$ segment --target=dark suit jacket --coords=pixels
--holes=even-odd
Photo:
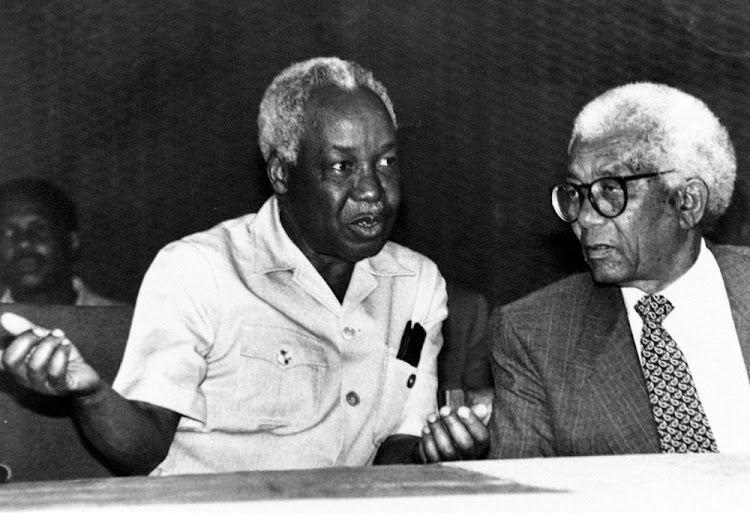
[[[488,339],[489,325],[489,308],[486,298],[480,293],[457,284],[451,281],[446,281],[447,294],[448,318],[444,321],[442,330],[444,341],[438,360],[438,375],[439,391],[455,389],[468,390],[492,387],[490,363],[490,348]]]
[[[495,400],[491,425],[491,458],[641,453],[659,452],[659,441],[639,360],[619,287],[599,286],[586,273],[571,276],[493,312],[491,322],[493,342],[492,363],[495,382]],[[750,248],[716,246],[711,248],[722,272],[746,366],[750,374]]]

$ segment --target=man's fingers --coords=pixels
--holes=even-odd
[[[56,329],[43,339],[34,347],[30,351],[26,362],[28,379],[37,387],[45,387],[48,381],[48,372],[53,354],[57,349],[65,337],[64,333],[60,330]]]
[[[481,418],[476,415],[469,407],[462,406],[455,411],[447,405],[439,410],[439,415],[433,414],[428,415],[420,446],[423,451],[428,462],[449,461],[467,458],[482,457],[489,445],[489,433]],[[477,412],[481,415],[487,415],[486,407],[479,407]]]
[[[463,406],[458,411],[458,416],[461,420],[462,424],[471,436],[472,441],[479,441],[481,442],[488,439],[489,435],[488,431],[482,418],[475,413],[473,409]],[[485,405],[477,405],[477,407],[480,411],[479,413],[487,414]]]
[[[480,418],[485,425],[488,425],[491,416],[494,398],[494,389],[491,387],[485,387],[483,388],[471,389],[466,391],[467,405],[471,407],[472,411]]]
[[[48,380],[52,388],[57,389],[62,389],[67,383],[67,370],[72,347],[68,339],[63,339],[60,344],[56,348],[51,356],[47,370]]]
[[[433,463],[441,461],[441,458],[431,431],[430,427],[424,426],[422,433],[422,439],[419,445],[420,455],[426,463]]]
[[[45,337],[49,334],[49,330],[36,326],[27,319],[21,316],[11,312],[5,312],[0,315],[0,324],[7,332],[16,337],[4,351],[0,352],[0,370],[5,370],[16,369],[20,366],[28,361],[35,351],[36,345]]]
[[[445,406],[440,409],[440,416],[435,416],[436,420],[430,423],[430,416],[428,416],[428,424],[434,439],[442,461],[450,461],[460,459],[461,456],[456,448],[450,431],[446,423],[447,419],[455,415],[450,407]]]
[[[490,402],[489,405],[480,403],[470,406],[471,410],[481,421],[485,426],[487,426],[491,417],[492,405]]]
[[[474,411],[468,407],[463,406],[457,411],[458,415],[471,438],[471,442],[460,447],[469,458],[484,458],[489,450],[489,431],[483,419],[476,415]],[[479,413],[483,413],[488,416],[490,412],[482,411],[481,407]]]
[[[443,423],[447,431],[448,438],[452,446],[454,445],[461,451],[469,450],[473,445],[473,438],[468,428],[465,424],[465,419],[468,408],[462,406],[456,411],[450,408],[446,407],[441,408],[440,412]],[[453,447],[453,451],[457,450]]]
[[[479,418],[467,406],[462,406],[455,411],[448,407],[441,408],[440,413],[443,426],[430,425],[438,447],[444,460],[449,460],[482,457],[488,448],[489,440],[489,431]]]
[[[34,349],[48,333],[42,333],[39,328],[34,328],[34,330],[25,332],[15,338],[2,354],[2,362],[6,370],[14,370],[25,364],[27,360],[33,355]],[[42,335],[37,335],[35,331],[39,332]]]
[[[27,359],[27,365],[32,369],[37,370],[46,367],[50,356],[60,343],[64,337],[64,333],[59,330],[54,330],[51,334],[41,339],[29,352],[29,356]]]
[[[0,370],[11,372],[19,382],[39,392],[57,394],[65,390],[67,383],[68,364],[72,358],[80,358],[80,354],[75,349],[62,331],[57,329],[51,331],[45,328],[37,326],[22,317],[5,311],[0,317],[0,322],[5,330],[17,336],[0,354]]]
[[[15,336],[19,335],[34,328],[36,326],[25,318],[12,312],[4,312],[0,317],[0,323],[6,331]]]

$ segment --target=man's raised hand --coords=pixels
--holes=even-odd
[[[0,369],[13,375],[20,384],[37,392],[48,395],[84,395],[93,392],[103,384],[97,372],[87,364],[77,349],[60,329],[47,330],[16,314],[7,311],[0,316],[0,323],[6,331],[15,337],[5,349],[0,352]]]

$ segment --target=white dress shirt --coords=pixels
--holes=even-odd
[[[687,361],[697,390],[720,452],[750,452],[750,382],[739,343],[724,282],[718,265],[713,255],[702,240],[698,258],[692,267],[683,275],[659,293],[667,298],[675,308],[664,320],[663,325],[681,349]],[[642,347],[640,341],[643,323],[641,317],[635,310],[635,304],[646,294],[637,288],[622,287],[622,293],[627,309],[629,322],[639,355]]]

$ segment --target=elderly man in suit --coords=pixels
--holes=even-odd
[[[674,88],[646,82],[614,88],[589,103],[576,118],[568,153],[569,161],[566,182],[552,189],[552,204],[558,216],[573,227],[590,272],[571,276],[493,312],[493,370],[497,391],[491,423],[491,456],[498,458],[667,452],[729,452],[750,449],[750,383],[750,249],[707,245],[702,235],[728,207],[736,176],[736,157],[726,130],[703,102]]]

